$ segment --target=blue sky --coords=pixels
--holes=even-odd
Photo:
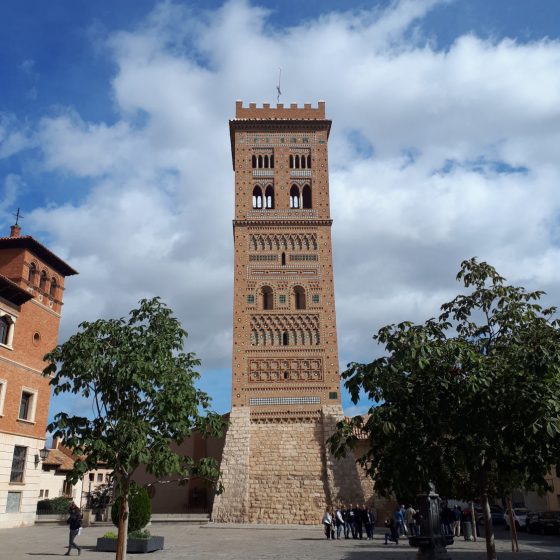
[[[558,302],[558,212],[560,92],[559,4],[553,0],[379,1],[159,2],[140,0],[43,2],[10,0],[0,3],[0,226],[6,233],[16,207],[22,207],[24,230],[50,245],[82,273],[68,282],[61,332],[62,341],[85,319],[125,314],[142,297],[162,295],[190,332],[188,347],[203,359],[201,385],[211,393],[219,412],[229,410],[231,337],[233,180],[226,122],[233,114],[235,100],[274,102],[278,66],[283,66],[283,102],[314,102],[324,98],[333,124],[330,153],[335,280],[341,362],[371,359],[379,353],[370,338],[382,324],[407,319],[420,321],[437,313],[438,306],[458,290],[453,278],[461,260],[476,255],[491,262],[512,281],[547,290],[552,303]],[[78,412],[84,408],[77,398],[55,397],[50,412],[66,408]],[[344,394],[344,403],[349,413],[356,410]]]

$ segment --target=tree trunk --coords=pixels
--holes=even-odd
[[[512,545],[512,552],[519,552],[519,547],[517,537],[517,531],[516,524],[514,518],[514,514],[512,504],[511,496],[507,496],[507,505],[509,517]]]
[[[487,493],[482,495],[482,503],[484,514],[485,529],[485,533],[487,556],[487,560],[497,560],[495,545],[495,541],[492,522],[491,516],[491,512]]]
[[[126,560],[127,538],[128,528],[129,506],[128,500],[129,494],[129,484],[127,482],[123,484],[123,488],[121,496],[121,500],[118,519],[118,535],[116,555],[116,560]]]

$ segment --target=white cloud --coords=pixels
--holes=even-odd
[[[19,121],[15,115],[8,113],[0,113],[0,160],[10,157],[25,149],[32,147],[33,143],[29,129],[26,123]]]
[[[326,99],[328,116],[333,119],[330,152],[335,277],[341,362],[368,359],[375,353],[370,336],[384,323],[406,319],[422,320],[437,313],[439,304],[459,290],[453,279],[462,259],[477,255],[495,264],[510,280],[550,289],[558,297],[558,228],[560,165],[557,155],[560,96],[560,43],[546,40],[525,44],[508,39],[489,41],[470,35],[461,37],[445,51],[437,51],[422,34],[422,18],[437,2],[396,2],[384,11],[330,14],[289,29],[274,28],[270,13],[242,1],[231,1],[216,11],[198,15],[171,3],[162,3],[140,27],[108,36],[106,45],[118,69],[111,83],[119,119],[115,123],[87,122],[71,108],[41,121],[37,135],[43,150],[45,168],[94,181],[84,200],[78,204],[37,209],[30,218],[32,225],[52,233],[55,246],[82,274],[67,285],[63,336],[85,318],[126,313],[140,297],[160,294],[173,307],[191,334],[188,345],[199,353],[206,368],[228,368],[231,349],[233,183],[227,122],[233,115],[235,100],[274,102],[277,68],[283,67],[284,102]],[[4,131],[8,153],[21,142]]]

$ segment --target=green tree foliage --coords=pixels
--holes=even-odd
[[[509,286],[490,264],[471,259],[463,262],[457,277],[471,292],[441,306],[441,316],[419,324],[407,322],[382,327],[374,339],[385,348],[386,354],[368,364],[351,363],[342,375],[355,403],[363,393],[373,402],[367,416],[340,423],[330,443],[333,453],[340,455],[357,443],[351,428],[360,426],[370,439],[367,453],[358,459],[373,479],[377,491],[386,495],[409,496],[426,490],[432,480],[443,495],[471,500],[479,498],[485,506],[487,550],[488,559],[496,558],[488,501],[506,496],[515,488],[548,490],[545,475],[559,459],[560,407],[560,327],[553,308],[543,308],[538,302],[544,292],[528,292],[522,287]]]
[[[182,352],[186,334],[170,309],[157,298],[141,301],[138,308],[131,311],[128,318],[83,322],[76,334],[45,357],[48,364],[43,374],[52,376],[51,383],[55,394],[71,392],[93,400],[93,417],[73,416],[63,412],[57,414],[49,428],[80,456],[69,478],[74,483],[102,462],[113,470],[116,498],[120,497],[118,560],[124,560],[128,517],[128,498],[132,477],[139,465],[145,465],[147,471],[158,478],[172,474],[185,478],[196,476],[213,481],[218,479],[218,467],[212,458],[203,458],[196,462],[190,457],[177,454],[172,444],[178,444],[195,429],[205,436],[220,436],[223,425],[222,417],[208,411],[210,402],[208,395],[194,387],[199,375],[194,369],[201,363],[193,354]]]
[[[128,530],[129,534],[139,531],[147,525],[151,516],[151,503],[146,489],[132,482],[130,489],[128,501],[129,509]],[[118,497],[111,509],[111,519],[114,525],[118,526],[119,514],[121,506],[122,498]]]

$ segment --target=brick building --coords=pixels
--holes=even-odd
[[[358,471],[352,455],[338,462],[328,452],[324,443],[344,414],[341,405],[332,262],[328,164],[328,140],[332,122],[325,117],[325,103],[271,107],[266,103],[261,108],[252,103],[247,108],[238,100],[234,120],[230,121],[231,147],[235,177],[233,354],[232,361],[232,406],[221,466],[225,492],[215,498],[212,516],[216,521],[282,523],[318,523],[326,503],[373,502],[373,486]]]
[[[41,469],[39,450],[44,447],[50,396],[49,379],[42,376],[44,355],[56,346],[57,342],[63,297],[65,277],[78,273],[44,246],[29,236],[20,236],[20,227],[12,225],[10,237],[0,238],[0,528],[34,524]]]

